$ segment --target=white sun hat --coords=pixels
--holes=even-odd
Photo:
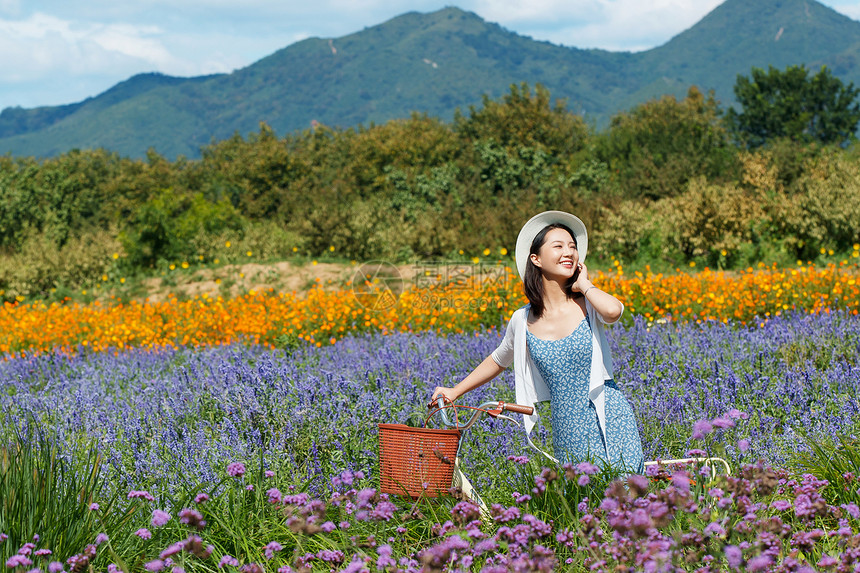
[[[573,231],[580,262],[584,261],[586,256],[588,239],[585,225],[577,216],[561,211],[547,211],[534,216],[525,223],[518,235],[515,255],[517,267],[520,276],[524,281],[527,261],[529,257],[531,245],[536,235],[547,226],[551,224],[563,224]]]

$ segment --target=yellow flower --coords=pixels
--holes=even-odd
[[[500,254],[503,256],[507,255],[508,253],[507,249],[503,247],[503,248],[500,249]]]
[[[689,265],[690,267],[694,267],[696,266],[696,262],[694,261],[690,261]]]
[[[251,252],[250,250],[246,252],[246,255],[249,257],[253,256],[252,255],[252,250]]]
[[[461,255],[465,254],[464,253],[464,252],[461,248],[459,251],[460,256]]]
[[[318,264],[316,260],[313,260],[312,263],[312,265],[316,265]]]
[[[295,245],[292,249],[293,252],[297,252],[298,250],[298,249]]]
[[[112,259],[116,259],[115,260],[119,258],[119,254],[117,253],[113,253],[112,257],[114,258]]]
[[[120,282],[124,284],[126,281],[126,280],[123,276],[121,279],[120,277]]]
[[[183,262],[181,265],[183,269],[185,269],[189,268],[189,263],[187,262]]]
[[[329,249],[330,252],[334,252],[335,249],[334,246],[330,246]]]
[[[829,250],[828,251],[828,255],[832,256],[834,253],[835,252],[831,249]]]
[[[245,274],[243,272],[239,274],[240,278],[244,278]]]
[[[726,249],[722,249],[720,252],[723,257],[727,256],[727,254],[728,254]]]
[[[106,275],[102,275],[102,279],[103,281],[107,281],[108,280],[108,276]]]
[[[230,241],[226,241],[225,246],[226,248],[230,248],[231,247],[231,243]]]
[[[175,264],[170,264],[169,267],[170,271],[175,270],[176,267]]]
[[[86,295],[87,294],[87,290],[82,290],[81,293],[82,295]]]
[[[822,247],[820,250],[820,254],[824,255],[827,252],[825,248]]]
[[[215,258],[213,262],[214,262],[215,265],[219,264],[220,260],[217,258]]]
[[[490,252],[491,252],[489,248],[485,248],[483,251],[483,255],[485,256],[489,256]]]
[[[477,257],[473,257],[472,260],[473,263],[478,264],[480,261],[481,260]]]
[[[204,257],[203,255],[198,255],[198,259],[201,261],[203,261]]]
[[[214,284],[221,284],[221,280],[220,278],[216,278],[214,282],[216,283]]]
[[[855,243],[853,246],[853,250],[856,251],[860,251],[860,243]]]

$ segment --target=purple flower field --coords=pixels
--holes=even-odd
[[[619,386],[633,403],[648,459],[681,457],[706,450],[730,461],[734,475],[710,481],[708,471],[649,472],[612,483],[590,463],[552,469],[526,448],[522,434],[503,421],[483,421],[466,436],[465,470],[490,506],[485,515],[471,502],[450,499],[418,505],[377,492],[377,423],[420,419],[432,388],[461,379],[498,344],[499,334],[441,336],[431,333],[356,337],[325,348],[304,347],[285,352],[245,346],[16,358],[0,363],[0,507],[16,510],[17,522],[0,512],[0,551],[10,573],[29,571],[233,571],[248,572],[381,571],[404,573],[459,571],[859,571],[860,449],[851,445],[860,426],[860,318],[843,313],[783,316],[749,327],[710,323],[620,325],[610,329]],[[801,453],[838,438],[850,445],[840,454],[850,465],[829,467],[815,475],[797,464]],[[468,396],[468,403],[513,398],[512,371]],[[75,485],[65,488],[48,479],[55,454],[75,471],[55,474]],[[43,440],[24,450],[32,429],[39,429]],[[545,427],[537,433],[547,448],[551,439]],[[30,491],[30,505],[10,499]],[[87,477],[101,455],[100,473]]]
[[[0,409],[4,433],[37,420],[53,434],[62,451],[92,439],[103,454],[112,483],[120,489],[151,488],[168,494],[179,488],[218,481],[229,463],[240,460],[259,471],[289,472],[299,484],[309,479],[312,491],[320,491],[333,475],[345,470],[377,471],[376,423],[405,421],[410,414],[421,413],[434,386],[458,381],[495,348],[500,335],[442,335],[423,333],[348,338],[329,348],[299,348],[289,353],[242,346],[79,355],[72,359],[59,355],[12,359],[0,364]],[[852,435],[860,425],[860,317],[837,313],[773,318],[762,326],[733,327],[722,324],[654,324],[649,330],[644,322],[610,328],[619,385],[628,396],[637,416],[647,459],[678,457],[695,445],[690,440],[694,421],[716,418],[734,407],[749,414],[749,420],[738,428],[718,429],[712,438],[732,464],[763,459],[777,465],[788,463],[793,453],[805,447],[800,431],[816,436]],[[484,421],[469,434],[464,457],[480,489],[500,479],[482,470],[482,462],[502,456],[529,454],[521,434],[503,422]],[[489,399],[513,400],[512,372],[508,372],[467,397],[470,404]],[[746,453],[736,447],[741,438],[750,444]],[[538,434],[549,445],[545,430]]]

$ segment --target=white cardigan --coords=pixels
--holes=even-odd
[[[534,407],[537,402],[549,401],[551,397],[550,391],[533,361],[527,348],[527,321],[530,303],[514,312],[507,326],[503,340],[492,354],[493,359],[500,367],[507,368],[513,363],[515,368],[516,403]],[[592,360],[589,383],[589,398],[595,407],[601,432],[605,435],[605,381],[613,378],[612,356],[603,329],[604,320],[586,299],[586,309],[591,327],[593,347]],[[539,421],[539,416],[536,412],[530,416],[524,416],[524,424],[527,436]]]

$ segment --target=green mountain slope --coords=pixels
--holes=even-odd
[[[828,65],[843,79],[860,83],[860,24],[812,0],[728,0],[693,27],[659,48],[636,54],[566,48],[520,36],[454,7],[427,14],[411,13],[338,39],[314,38],[298,42],[234,73],[197,78],[176,78],[155,74],[138,75],[98,96],[77,104],[29,110],[9,108],[0,113],[0,154],[49,156],[74,148],[104,147],[132,157],[142,157],[150,146],[168,157],[199,156],[201,145],[239,133],[255,132],[264,121],[281,134],[309,127],[313,121],[340,128],[385,121],[417,111],[449,120],[456,109],[480,104],[482,94],[498,98],[515,82],[541,83],[596,125],[605,125],[611,114],[665,93],[683,95],[691,84],[716,91],[719,98],[729,103],[737,73],[749,73],[750,66]]]
[[[769,64],[781,69],[791,65],[804,64],[815,71],[826,63],[840,79],[860,84],[860,24],[813,0],[727,0],[698,23],[660,47],[639,54],[638,66],[650,77],[670,77],[684,85],[694,84],[706,89],[714,89],[718,98],[731,103],[737,74],[748,75],[752,66],[766,69]]]

